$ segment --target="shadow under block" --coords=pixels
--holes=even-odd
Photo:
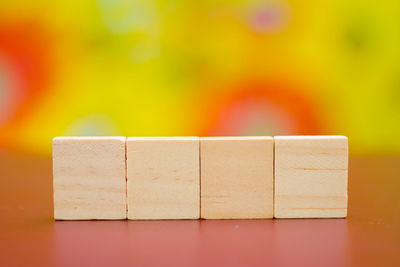
[[[347,137],[341,136],[279,136],[275,138],[275,218],[341,218],[347,216],[348,151],[348,142]]]
[[[273,218],[273,141],[272,137],[205,137],[200,139],[201,167],[201,218],[208,219],[224,219],[269,218]]]
[[[200,189],[199,166],[199,137],[131,137],[127,139],[127,189],[128,219],[198,219],[200,212]]]
[[[71,220],[110,219],[126,219],[126,186],[125,163],[125,137],[57,137],[53,139],[53,173],[54,195],[54,219]]]

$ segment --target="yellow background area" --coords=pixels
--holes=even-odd
[[[29,151],[35,153],[51,153],[51,137],[65,135],[124,135],[128,136],[213,135],[339,134],[349,136],[351,154],[398,154],[400,150],[399,134],[400,126],[400,2],[395,0],[367,1],[328,0],[324,1],[190,1],[101,0],[95,1],[21,1],[1,0],[0,5],[0,145],[13,149]]]

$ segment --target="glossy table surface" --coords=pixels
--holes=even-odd
[[[347,219],[226,220],[139,221],[52,221],[52,193],[51,158],[14,154],[0,149],[0,266],[267,266],[400,266],[400,157],[351,157],[349,173],[349,215]]]

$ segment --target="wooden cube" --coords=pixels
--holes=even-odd
[[[129,137],[127,141],[127,189],[128,219],[198,219],[200,206],[199,155],[199,137]]]
[[[210,219],[229,219],[262,218],[273,218],[273,141],[272,137],[205,137],[200,139],[201,163],[201,218]]]
[[[53,139],[53,173],[54,195],[54,219],[71,220],[110,219],[126,219],[126,186],[125,163],[125,137],[57,137]]]
[[[322,218],[347,217],[347,190],[348,168],[348,142],[347,137],[341,136],[276,136],[275,142],[275,218]]]

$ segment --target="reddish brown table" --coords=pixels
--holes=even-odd
[[[349,219],[245,220],[141,221],[56,221],[51,220],[52,209],[51,158],[31,156],[10,153],[3,150],[0,154],[0,266],[173,266],[364,266],[400,266],[400,158],[392,157],[351,157],[349,176]]]

